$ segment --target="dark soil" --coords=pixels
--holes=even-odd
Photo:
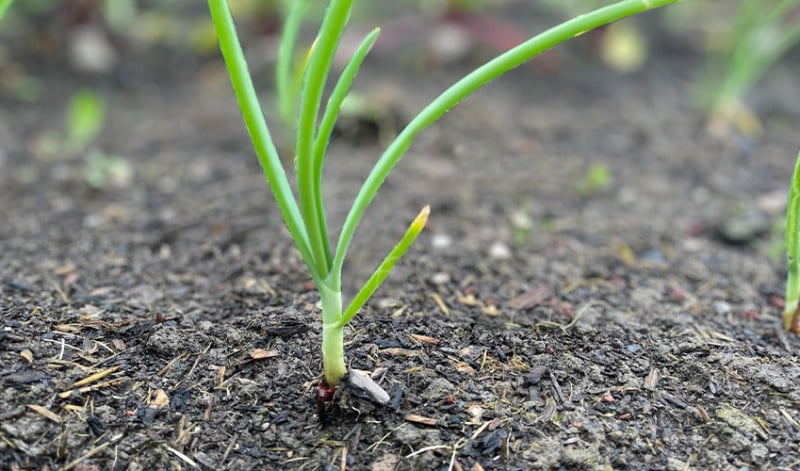
[[[0,316],[0,468],[5,469],[486,469],[796,469],[800,464],[800,339],[782,332],[783,260],[769,255],[782,239],[771,231],[783,208],[800,130],[799,61],[776,66],[752,101],[767,130],[760,139],[708,137],[694,101],[694,76],[704,61],[679,40],[659,40],[644,71],[624,77],[608,70],[581,46],[561,50],[557,69],[523,67],[461,104],[421,138],[393,173],[361,225],[347,268],[347,293],[353,293],[426,202],[433,207],[429,227],[345,335],[349,367],[370,372],[393,398],[384,408],[341,388],[325,417],[318,417],[311,393],[321,378],[318,299],[288,236],[250,148],[220,59],[171,69],[156,52],[132,58],[112,77],[90,79],[110,99],[110,116],[97,148],[128,158],[133,176],[95,188],[86,184],[84,158],[66,155],[49,158],[43,148],[61,128],[66,97],[89,79],[55,68],[44,68],[44,97],[30,106],[4,95],[0,112]],[[473,63],[420,67],[377,54],[358,81],[358,89],[406,118]],[[326,190],[332,227],[339,227],[354,193],[381,150],[374,137],[337,140],[328,159]],[[578,191],[591,163],[609,166],[612,183],[596,191]],[[263,68],[256,77],[266,85],[270,72]],[[129,80],[134,70],[149,80]],[[732,222],[747,226],[735,235]]]

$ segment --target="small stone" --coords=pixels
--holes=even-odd
[[[213,468],[216,463],[205,452],[199,451],[193,454],[194,459],[201,464],[209,468]]]
[[[717,233],[722,240],[734,244],[748,243],[763,234],[769,232],[771,225],[771,220],[767,214],[751,202],[740,202],[729,204],[722,215],[717,225]]]
[[[472,46],[471,35],[462,27],[454,24],[452,25],[442,25],[434,29],[429,35],[429,49],[436,63],[453,64],[465,59],[472,50]]]
[[[109,72],[115,65],[118,59],[117,54],[110,42],[107,36],[100,28],[93,26],[84,26],[75,30],[68,40],[70,62],[76,69],[83,72],[102,73]]]
[[[405,444],[412,445],[416,445],[419,443],[424,443],[428,444],[437,442],[439,439],[439,431],[435,429],[422,429],[408,423],[403,424],[403,425],[392,430],[392,435],[396,441]]]
[[[480,422],[482,418],[485,411],[480,405],[474,404],[468,405],[467,411],[475,422]]]
[[[761,444],[755,444],[750,451],[751,460],[755,463],[761,465],[768,463],[770,453],[768,449],[765,445]]]
[[[458,391],[458,388],[444,378],[434,378],[429,384],[420,394],[420,397],[431,402],[439,401],[451,394]]]
[[[668,457],[667,460],[666,466],[669,471],[681,471],[687,469],[687,466],[685,462],[677,458],[673,457]]]
[[[434,284],[439,285],[443,285],[449,283],[451,278],[449,274],[450,273],[443,272],[439,272],[434,274],[431,278],[431,282]]]
[[[434,234],[431,239],[432,247],[435,249],[446,249],[452,245],[452,239],[449,235],[443,234]]]
[[[498,260],[508,260],[511,256],[511,251],[509,247],[505,244],[499,241],[492,244],[489,249],[489,254],[490,258]]]
[[[715,312],[719,315],[724,315],[730,313],[732,309],[730,304],[724,301],[714,301],[713,305]]]
[[[370,400],[384,406],[390,402],[390,396],[385,390],[376,383],[364,372],[357,370],[351,369],[348,375],[348,381],[350,386],[366,394]]]
[[[370,471],[391,471],[402,468],[400,465],[403,461],[403,457],[399,455],[391,454],[385,454],[370,465]]]
[[[608,439],[613,443],[618,444],[622,442],[624,435],[622,431],[616,430],[612,430],[607,436]]]

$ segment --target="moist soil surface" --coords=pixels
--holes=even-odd
[[[369,373],[392,397],[388,406],[377,405],[345,386],[319,411],[313,397],[321,373],[319,300],[282,223],[246,136],[220,58],[180,62],[162,51],[132,56],[111,75],[89,78],[57,66],[39,67],[44,96],[32,105],[4,95],[0,112],[0,215],[0,316],[0,469],[350,469],[354,470],[481,469],[796,469],[800,464],[800,339],[782,331],[784,267],[777,224],[784,209],[800,125],[800,101],[794,87],[800,62],[789,61],[773,69],[751,101],[766,130],[759,138],[709,136],[695,101],[695,75],[705,60],[679,39],[654,40],[646,68],[625,76],[605,68],[585,43],[558,50],[548,67],[524,66],[460,104],[418,140],[392,174],[360,225],[345,272],[345,295],[354,293],[424,204],[432,205],[429,227],[345,333],[347,366]],[[448,66],[377,53],[355,85],[389,117],[343,126],[327,160],[325,188],[331,226],[338,229],[358,186],[396,126],[476,62],[472,56]],[[109,116],[94,148],[127,159],[131,173],[87,184],[91,162],[78,153],[47,151],[63,126],[63,110],[71,92],[88,84],[109,97]],[[584,181],[593,164],[607,167],[611,180],[594,187]],[[260,65],[255,79],[269,85],[270,67]]]

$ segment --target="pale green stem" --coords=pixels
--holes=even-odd
[[[792,179],[787,207],[786,224],[786,243],[788,270],[784,313],[783,314],[786,330],[795,330],[800,327],[800,321],[797,317],[798,303],[800,295],[800,154],[798,156]]]
[[[341,291],[332,289],[323,284],[318,287],[321,301],[323,322],[322,335],[322,350],[323,368],[325,380],[330,386],[336,386],[346,374],[346,368],[344,360],[343,331],[343,326],[339,325],[342,309],[342,300]]]

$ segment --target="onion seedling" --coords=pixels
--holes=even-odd
[[[536,36],[496,57],[459,80],[430,103],[411,121],[385,150],[358,191],[342,227],[335,248],[330,243],[322,193],[322,168],[332,131],[342,104],[365,57],[379,35],[379,28],[374,29],[364,38],[337,80],[322,112],[324,91],[333,60],[350,13],[353,0],[330,0],[320,29],[307,61],[300,90],[296,124],[295,167],[297,182],[297,200],[293,193],[259,104],[236,31],[227,0],[208,0],[211,16],[219,38],[220,47],[244,121],[260,163],[285,223],[319,293],[322,309],[322,359],[325,382],[334,387],[347,375],[343,349],[343,330],[385,279],[390,271],[420,233],[426,223],[430,209],[426,205],[413,220],[405,233],[344,310],[342,306],[341,275],[346,253],[363,214],[385,179],[419,133],[434,123],[461,100],[489,82],[527,61],[539,53],[589,30],[637,13],[674,3],[679,0],[624,0],[571,19]]]
[[[784,313],[783,313],[785,329],[796,334],[800,334],[800,307],[798,303],[800,296],[800,179],[800,154],[798,157],[792,178],[787,206],[786,221],[786,243],[788,270]]]
[[[280,115],[287,132],[293,132],[297,116],[297,97],[299,97],[303,71],[311,51],[306,54],[305,61],[300,61],[302,55],[295,53],[295,47],[304,14],[309,0],[291,0],[284,17],[283,29],[281,35],[277,61],[275,71],[275,80],[276,94],[278,99]]]
[[[800,22],[793,13],[800,5],[799,0],[779,0],[768,2],[757,0],[740,0],[736,17],[731,21],[730,40],[729,46],[717,60],[712,57],[711,65],[720,71],[709,74],[700,91],[708,93],[710,100],[709,130],[713,132],[723,132],[729,123],[746,136],[752,137],[761,133],[761,124],[756,115],[744,103],[744,96],[765,74],[782,57],[800,41]]]
[[[6,12],[13,2],[13,0],[0,0],[0,20],[5,16]]]

